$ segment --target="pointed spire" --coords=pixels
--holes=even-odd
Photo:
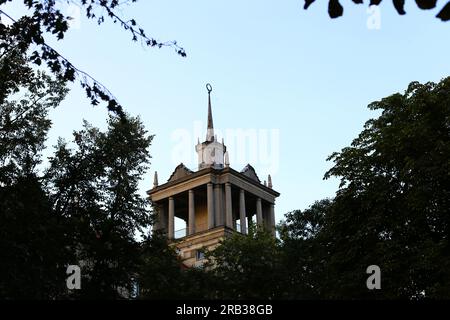
[[[155,171],[154,178],[154,188],[155,188],[159,185],[158,178],[158,173],[159,172]]]
[[[268,187],[272,189],[273,187],[272,178],[270,174],[269,173],[268,180]]]
[[[267,182],[268,181],[264,180],[264,186],[267,187]]]
[[[213,141],[214,137],[214,129],[212,111],[211,102],[211,98],[210,94],[212,90],[212,86],[208,83],[206,86],[208,93],[208,121],[207,134],[206,141]]]

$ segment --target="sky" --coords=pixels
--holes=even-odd
[[[338,187],[338,179],[323,180],[324,173],[333,166],[325,160],[330,154],[349,145],[362,129],[365,121],[377,116],[377,112],[368,110],[367,105],[394,93],[403,92],[411,81],[436,82],[450,74],[450,22],[444,23],[434,17],[447,1],[439,1],[436,9],[428,11],[419,10],[413,1],[406,1],[406,16],[398,16],[390,1],[383,1],[378,11],[368,11],[367,5],[357,5],[344,0],[344,17],[331,20],[327,13],[327,1],[317,1],[305,12],[301,0],[270,1],[266,0],[226,1],[141,0],[136,3],[123,5],[120,12],[123,17],[136,19],[149,35],[161,41],[176,40],[186,51],[188,57],[182,58],[171,48],[153,49],[131,42],[129,34],[110,22],[100,26],[80,15],[76,7],[61,0],[61,10],[74,16],[73,25],[63,41],[57,41],[49,34],[45,40],[79,68],[87,72],[106,86],[131,115],[139,115],[149,133],[155,135],[151,148],[152,161],[150,171],[142,178],[141,195],[153,187],[153,172],[158,171],[160,183],[165,182],[180,161],[195,171],[197,163],[194,147],[199,136],[201,141],[205,140],[207,115],[207,82],[214,88],[211,94],[215,128],[220,139],[224,138],[230,152],[231,167],[240,171],[248,162],[255,168],[262,181],[271,173],[275,190],[281,193],[276,206],[276,221],[289,211],[308,208],[314,201],[333,196]],[[65,101],[50,114],[53,126],[49,134],[46,155],[50,155],[59,136],[71,140],[73,131],[81,128],[83,118],[99,128],[105,128],[107,113],[105,106],[92,107],[76,82]],[[18,19],[24,12],[18,0],[0,8]]]

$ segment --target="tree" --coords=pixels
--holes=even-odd
[[[325,177],[337,176],[341,178],[341,185],[327,219],[325,232],[330,238],[328,250],[333,253],[330,259],[330,267],[342,272],[339,293],[348,296],[368,295],[363,283],[354,282],[362,280],[365,267],[374,264],[380,265],[383,273],[384,285],[381,294],[385,297],[396,297],[417,298],[424,297],[441,298],[450,296],[450,261],[448,237],[450,233],[450,162],[450,77],[438,83],[421,84],[412,82],[404,94],[396,94],[373,103],[368,107],[374,110],[382,109],[382,116],[367,122],[365,128],[350,146],[329,157],[336,163]]]
[[[421,84],[412,82],[404,94],[395,94],[369,105],[369,109],[382,110],[381,116],[366,122],[365,128],[349,146],[329,157],[336,164],[325,174],[326,179],[332,176],[340,177],[341,183],[334,199],[317,202],[308,210],[291,212],[280,229],[288,268],[302,271],[291,279],[291,283],[301,286],[299,290],[289,294],[294,297],[309,297],[327,299],[397,299],[450,298],[450,261],[448,237],[450,230],[450,162],[450,77],[438,83]],[[365,283],[369,276],[366,271],[371,264],[381,267],[381,290],[369,291]]]
[[[51,165],[46,174],[52,209],[58,214],[68,219],[73,227],[72,233],[73,243],[71,248],[76,255],[77,263],[82,265],[83,285],[80,296],[90,298],[119,298],[125,296],[119,292],[132,292],[135,275],[138,271],[140,246],[135,238],[136,232],[146,232],[152,221],[148,208],[148,201],[139,195],[138,184],[144,175],[150,159],[149,149],[153,136],[148,136],[139,118],[111,116],[108,122],[108,130],[104,133],[85,122],[83,130],[74,133],[75,150],[71,150],[66,142],[60,139],[55,155],[50,159]]]
[[[218,247],[212,251],[206,253],[206,257],[210,262],[206,265],[206,269],[210,272],[215,284],[212,288],[213,298],[226,299],[273,299],[280,298],[283,286],[283,276],[285,275],[278,241],[269,233],[263,230],[258,229],[253,225],[249,225],[249,235],[245,235],[238,233],[234,233],[231,237],[224,239]]]
[[[119,115],[123,116],[123,109],[111,92],[98,81],[88,74],[75,66],[62,55],[46,43],[44,37],[45,33],[54,35],[57,40],[62,40],[69,28],[70,17],[65,15],[59,10],[57,1],[51,0],[42,0],[38,1],[22,0],[31,13],[16,20],[11,17],[4,11],[0,9],[0,18],[7,18],[13,22],[10,26],[6,26],[0,19],[0,58],[17,49],[23,54],[32,49],[30,57],[31,62],[39,66],[44,62],[59,81],[72,82],[78,78],[93,106],[103,101],[107,103],[108,110],[112,111]],[[178,55],[185,57],[187,53],[175,42],[160,42],[147,35],[143,28],[139,26],[135,19],[124,20],[117,12],[124,3],[117,0],[78,0],[73,2],[84,10],[86,17],[95,21],[100,25],[108,19],[119,25],[126,31],[130,33],[134,42],[140,40],[143,45],[160,48],[167,46],[174,48]],[[12,0],[0,0],[1,5]]]
[[[17,52],[10,52],[11,57],[5,56],[0,57],[0,207],[0,272],[2,276],[0,282],[0,296],[5,299],[52,299],[65,294],[65,264],[70,258],[70,252],[66,251],[67,240],[64,235],[66,231],[61,219],[50,210],[50,206],[46,192],[42,185],[38,170],[47,133],[52,122],[47,118],[49,109],[57,106],[67,93],[64,83],[57,81],[41,71],[34,71],[29,67],[27,57]],[[6,65],[5,60],[14,61]]]
[[[173,245],[168,244],[166,235],[156,232],[151,236],[146,238],[141,245],[142,250],[140,268],[137,278],[139,284],[140,292],[139,298],[143,300],[154,299],[186,299],[195,300],[206,299],[213,296],[211,288],[213,280],[208,273],[196,268],[188,269],[184,267]]]
[[[280,225],[280,237],[282,241],[282,245],[283,265],[286,270],[285,275],[286,290],[285,297],[291,299],[314,299],[323,298],[328,293],[328,289],[326,285],[326,278],[329,276],[324,263],[326,255],[321,237],[324,235],[323,230],[330,209],[333,203],[329,198],[316,202],[309,208],[305,210],[297,210],[286,214],[285,219]]]
[[[342,16],[344,9],[338,0],[329,0],[328,7],[328,13],[331,18],[336,18]],[[438,0],[416,0],[416,3],[419,8],[423,10],[427,10],[435,8]],[[444,21],[450,20],[450,2],[448,2],[437,15],[436,17]],[[405,0],[393,0],[393,4],[398,14],[402,15],[406,14],[404,8]],[[315,2],[315,0],[304,0],[304,10],[308,9],[311,4]],[[378,6],[383,0],[370,0],[369,6],[376,5]],[[356,4],[362,4],[364,0],[351,0]]]
[[[0,58],[1,81],[0,106],[0,185],[10,184],[19,177],[34,173],[37,166],[41,161],[41,152],[44,147],[46,136],[51,124],[47,117],[49,109],[54,108],[63,100],[67,92],[65,84],[55,80],[43,72],[30,70],[26,57],[16,53],[11,53],[14,64],[6,65],[5,60],[9,60],[9,57]]]

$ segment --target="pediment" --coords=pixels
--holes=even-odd
[[[259,182],[257,183],[261,183],[261,182],[254,168],[249,164],[241,171],[241,175],[242,174],[253,180]]]
[[[168,182],[171,182],[182,178],[192,174],[193,172],[193,171],[189,169],[182,163],[181,164],[177,166],[172,174],[169,179]]]

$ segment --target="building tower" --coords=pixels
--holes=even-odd
[[[175,244],[184,263],[187,267],[198,266],[204,263],[202,249],[206,248],[211,250],[217,246],[221,240],[235,232],[246,234],[249,221],[255,216],[258,227],[268,229],[275,237],[275,199],[281,195],[272,188],[272,180],[269,175],[269,185],[263,184],[259,179],[254,168],[249,164],[240,172],[233,170],[230,166],[228,153],[225,144],[218,142],[214,130],[211,101],[212,86],[207,83],[208,97],[208,123],[206,139],[203,143],[197,143],[196,150],[198,157],[198,171],[192,171],[183,164],[178,165],[168,180],[165,184],[159,185],[157,172],[155,175],[153,188],[148,193],[157,217],[154,230],[163,231],[171,242]],[[188,228],[175,232],[175,217],[183,220]]]

